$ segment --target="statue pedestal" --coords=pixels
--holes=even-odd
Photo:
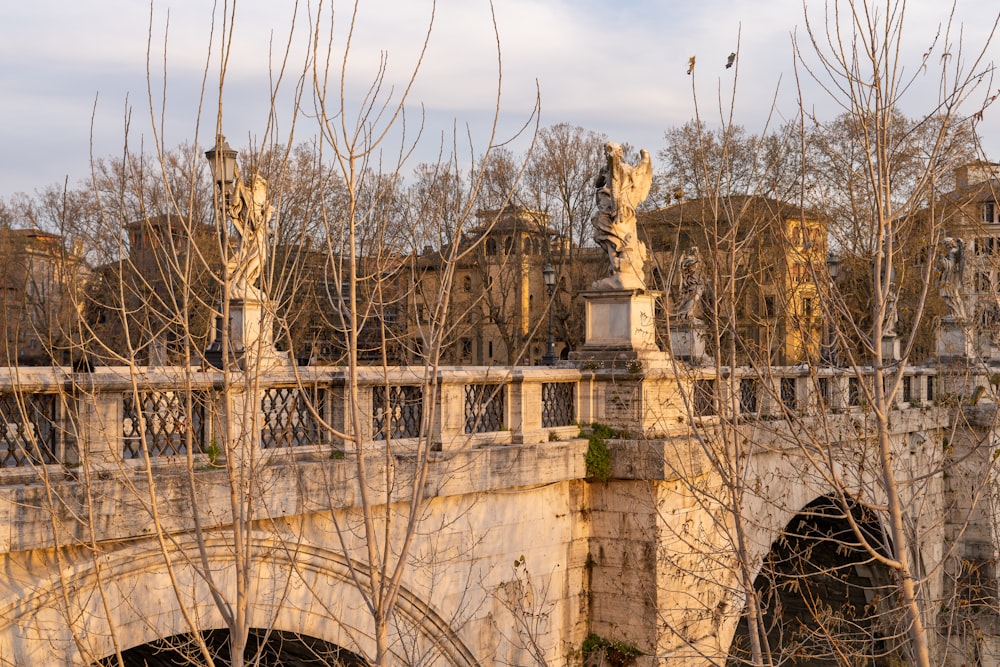
[[[995,341],[992,340],[992,337],[984,337],[988,339],[980,343],[980,350],[986,351],[984,355],[990,365],[1000,365],[1000,348]]]
[[[273,346],[272,319],[266,311],[262,300],[254,296],[242,299],[231,299],[229,303],[229,362],[242,370],[292,370],[292,361],[288,352],[279,352]],[[223,366],[221,341],[222,327],[217,325],[214,339],[209,346],[206,356],[208,363],[218,368]]]
[[[654,362],[668,360],[669,356],[662,352],[656,344],[655,317],[655,302],[660,293],[639,289],[595,290],[581,293],[585,301],[585,342],[580,350],[571,354],[570,358],[577,361],[624,362],[639,360]]]
[[[881,356],[884,361],[899,361],[901,358],[901,346],[898,336],[883,336],[881,342]]]
[[[703,362],[707,359],[705,352],[705,323],[695,318],[694,320],[681,320],[671,322],[670,329],[671,351],[674,357],[695,364]]]
[[[970,359],[976,356],[975,344],[970,331],[968,331],[963,322],[949,316],[942,318],[936,334],[936,356],[940,359]]]

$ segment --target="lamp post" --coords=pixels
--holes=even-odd
[[[543,278],[549,299],[548,308],[548,338],[546,351],[541,361],[542,365],[549,366],[554,366],[556,362],[555,346],[553,328],[553,296],[556,283],[556,269],[548,262],[542,272]]]
[[[218,208],[220,219],[219,233],[221,242],[225,245],[227,222],[228,204],[235,189],[237,178],[237,151],[231,148],[223,135],[219,134],[214,147],[204,153],[209,163],[212,177],[219,197]],[[223,343],[227,336],[227,328],[225,324],[228,314],[225,302],[220,304],[220,313],[216,317],[216,324],[214,333],[205,354],[207,364],[217,368],[223,368]],[[232,355],[231,348],[228,355]]]
[[[205,153],[210,165],[213,180],[224,199],[232,191],[238,178],[236,157],[238,152],[231,148],[223,135],[219,134],[216,141],[216,145]]]
[[[834,326],[832,320],[832,309],[830,313],[826,318],[826,344],[823,353],[823,359],[828,365],[835,366],[839,365],[838,356],[836,352],[835,333]],[[827,256],[826,263],[827,271],[830,281],[829,288],[831,292],[831,296],[837,285],[841,267],[841,262],[831,250]],[[832,298],[830,303],[833,304]]]

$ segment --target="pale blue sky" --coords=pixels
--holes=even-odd
[[[796,115],[797,99],[791,32],[803,33],[803,8],[800,0],[622,0],[617,3],[571,0],[495,0],[495,15],[501,43],[503,70],[501,136],[505,138],[528,119],[538,81],[543,125],[572,122],[655,153],[662,145],[663,129],[694,117],[692,78],[686,75],[688,56],[695,55],[698,104],[705,119],[717,119],[720,95],[728,101],[735,71],[723,67],[742,33],[734,119],[754,132],[762,130],[775,99],[775,121]],[[90,152],[100,157],[122,153],[127,117],[130,144],[151,143],[154,117],[170,146],[197,138],[207,148],[214,136],[214,111],[198,123],[197,111],[204,69],[209,62],[208,110],[217,92],[217,51],[210,55],[211,3],[201,0],[154,0],[153,6],[133,0],[90,0],[86,2],[1,3],[0,12],[0,197],[70,179],[71,184],[87,177]],[[425,140],[414,161],[434,159],[442,132],[471,127],[475,149],[483,149],[495,100],[497,57],[488,2],[484,0],[440,0],[430,47],[410,100],[412,124],[422,103],[426,116]],[[269,71],[288,38],[293,6],[292,0],[241,0],[236,7],[236,30],[224,101],[225,131],[234,147],[262,137],[268,118]],[[429,15],[429,3],[421,0],[361,0],[349,74],[355,91],[376,72],[380,49],[388,54],[388,78],[399,86],[413,64]],[[943,16],[938,0],[920,0],[909,5],[905,59],[913,69]],[[278,136],[286,137],[291,129],[293,84],[305,55],[308,26],[301,15],[293,34],[292,69],[277,102]],[[996,10],[994,0],[959,0],[958,15],[965,23],[964,44],[980,44]],[[923,112],[933,100],[936,78],[922,75],[903,106],[908,114]],[[989,157],[1000,161],[1000,108],[988,109],[980,128]],[[807,106],[832,117],[838,110],[811,82],[802,90]],[[306,139],[315,132],[315,123],[307,118],[297,121],[295,138]],[[146,82],[147,41],[151,41],[152,108]],[[349,15],[350,5],[336,4],[338,35]],[[987,60],[1000,54],[1000,41],[987,52]],[[222,27],[216,10],[216,40]]]

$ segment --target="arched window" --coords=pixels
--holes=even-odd
[[[485,243],[485,249],[487,256],[497,256],[497,244],[495,238],[488,238]]]
[[[510,255],[513,250],[514,244],[514,239],[509,236],[504,238],[504,255]]]

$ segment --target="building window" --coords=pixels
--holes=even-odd
[[[813,315],[813,298],[804,298],[802,304],[802,311],[804,318],[811,318]]]
[[[983,222],[990,223],[996,223],[997,205],[995,201],[984,201],[982,211],[983,213],[982,218]]]
[[[486,240],[485,247],[486,255],[491,256],[497,256],[497,244],[495,238],[490,238]]]
[[[997,254],[1000,249],[1000,238],[994,237],[982,237],[975,240],[975,254],[991,256]]]
[[[465,276],[463,279],[463,290],[466,292],[472,292],[472,278],[469,276]]]
[[[514,239],[508,236],[504,238],[504,254],[509,256],[512,252],[514,247]]]
[[[770,318],[777,317],[776,301],[774,296],[764,296],[764,313],[765,317]]]
[[[460,341],[461,350],[461,354],[462,358],[466,358],[471,357],[472,353],[472,340],[469,338],[462,338]]]

